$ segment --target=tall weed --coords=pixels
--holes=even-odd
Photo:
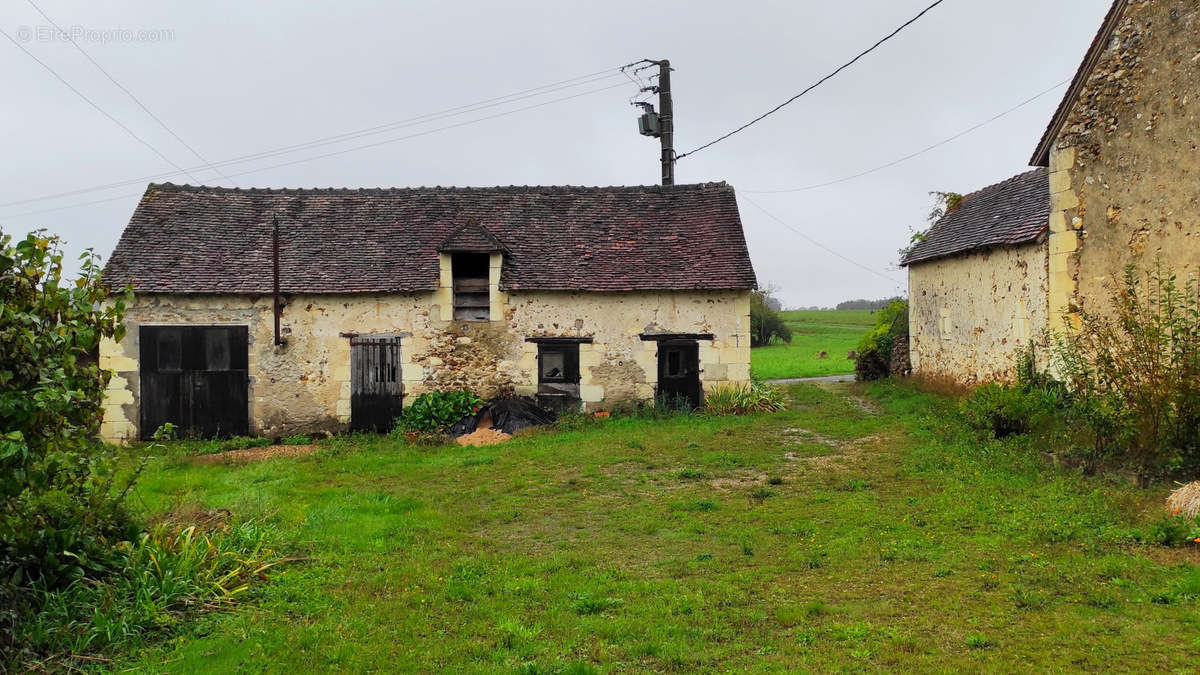
[[[786,408],[786,396],[781,389],[758,381],[745,384],[731,384],[717,387],[705,394],[704,413],[711,415],[741,415],[759,412],[778,412]]]
[[[122,543],[123,563],[109,577],[80,579],[60,589],[37,588],[32,604],[36,611],[30,611],[16,626],[16,639],[32,653],[58,655],[63,658],[139,645],[155,633],[170,629],[190,612],[227,605],[246,592],[281,560],[269,544],[275,530],[251,521],[220,531],[205,534],[192,527],[175,531],[163,523],[134,542]]]
[[[1118,464],[1137,471],[1143,479],[1160,478],[1175,473],[1200,471],[1200,290],[1194,277],[1181,286],[1174,274],[1160,266],[1141,275],[1131,266],[1126,269],[1123,283],[1112,291],[1111,313],[1082,308],[1080,329],[1055,339],[1054,359],[1076,399],[1071,411],[1088,436],[1084,441],[1091,464]]]

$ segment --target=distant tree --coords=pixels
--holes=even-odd
[[[751,347],[758,347],[770,344],[773,339],[778,339],[789,344],[792,338],[791,330],[780,315],[778,309],[780,303],[772,296],[773,288],[754,290],[751,295]]]
[[[841,310],[868,310],[877,311],[887,307],[897,300],[905,300],[899,296],[875,300],[858,299],[843,302],[836,305],[836,309]]]

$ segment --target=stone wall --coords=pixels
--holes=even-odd
[[[657,376],[656,343],[641,340],[642,333],[712,333],[715,340],[700,342],[701,377],[705,387],[749,380],[749,291],[592,293],[505,293],[499,290],[499,255],[493,263],[492,322],[454,322],[441,319],[451,315],[448,265],[441,289],[417,295],[287,296],[282,322],[286,346],[274,346],[271,297],[140,295],[126,311],[127,336],[119,343],[107,340],[101,345],[101,366],[116,372],[106,393],[103,437],[116,441],[138,438],[138,326],[142,324],[228,324],[249,326],[250,420],[252,433],[271,436],[304,431],[344,429],[350,414],[350,345],[344,334],[401,334],[401,373],[407,403],[424,391],[468,387],[487,397],[510,393],[533,395],[537,385],[537,348],[526,337],[590,337],[594,342],[580,345],[581,396],[588,409],[601,409],[616,401],[652,398]]]
[[[915,264],[909,268],[909,291],[910,351],[912,371],[915,376],[951,380],[964,384],[1014,379],[1018,354],[1040,337],[1047,325],[1047,250],[1044,243],[984,251]]]
[[[1077,327],[1079,308],[1103,311],[1127,264],[1150,269],[1160,260],[1183,278],[1200,272],[1200,113],[1200,9],[1194,1],[1150,0],[1129,2],[1112,39],[1071,111],[1050,155],[1052,204],[1050,248],[1049,306],[1054,317],[1064,316]]]

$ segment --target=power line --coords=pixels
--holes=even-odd
[[[616,88],[628,86],[625,82],[616,84],[546,101],[540,103],[454,124],[427,130],[417,133],[393,138],[322,154],[229,174],[236,177],[317,160],[423,136],[498,118]],[[52,212],[140,196],[143,193],[133,193],[119,196],[40,210],[2,216],[4,218],[16,218]]]
[[[444,119],[500,106],[606,80],[621,74],[616,69],[608,69],[533,88],[396,121],[259,152],[218,161],[209,165],[213,167],[226,167],[266,158],[288,154],[301,150],[325,146],[408,127],[417,126]],[[4,207],[71,196],[147,182],[176,175],[177,172],[162,172],[116,182],[1,203],[0,207]],[[567,99],[555,99],[548,103]]]
[[[875,173],[908,161],[965,136],[1006,116],[1022,108],[1036,100],[1060,88],[1072,80],[1067,79],[986,120],[964,130],[954,135],[918,151],[868,170],[827,182],[794,188],[773,190],[740,190],[740,192],[755,194],[776,194],[802,192],[826,187],[846,182]]]
[[[739,193],[738,198],[745,201],[782,226],[803,238],[815,246],[835,256],[868,272],[898,285],[904,284],[900,281],[848,257],[824,245],[803,232],[793,227],[785,221],[776,216],[748,197]]]
[[[837,75],[897,35],[909,26],[918,21],[926,14],[944,2],[946,0],[937,0],[891,33],[878,41],[874,45],[860,53],[852,59],[804,90],[763,114],[735,129],[690,151],[676,156],[677,161],[714,145],[740,132],[773,114],[802,97]]]
[[[196,157],[208,167],[214,170],[217,174],[236,185],[235,181],[226,176],[218,169],[212,166],[204,156],[182,138],[154,113],[136,96],[127,88],[119,82],[104,68],[65,31],[55,22],[32,0],[26,0],[30,5],[78,51],[100,71],[108,80],[123,92],[150,117]]]
[[[127,126],[114,117],[78,90],[52,68],[27,49],[0,27],[0,33],[28,56],[39,64],[61,83],[96,110],[122,129],[130,136],[149,149],[181,173],[185,174],[198,181],[196,177],[181,167],[147,141],[140,137]]]

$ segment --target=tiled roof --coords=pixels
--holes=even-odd
[[[115,287],[130,282],[137,293],[270,293],[272,288],[272,216],[280,217],[281,289],[287,293],[408,292],[435,288],[439,278],[438,249],[457,229],[473,221],[501,242],[506,252],[501,284],[510,289],[623,291],[632,290],[750,289],[755,282],[733,189],[723,182],[665,187],[535,187],[347,189],[240,189],[149,184],[105,269],[105,279]]]
[[[471,221],[456,229],[443,241],[438,250],[444,252],[490,252],[505,251],[506,247],[484,227],[475,221]]]
[[[958,206],[936,222],[902,262],[904,266],[992,247],[1017,245],[1034,242],[1047,230],[1050,210],[1050,201],[1048,171],[1042,167],[965,196]]]
[[[1059,135],[1076,101],[1079,97],[1097,63],[1111,41],[1129,0],[1115,0],[1089,48],[1064,97],[1051,120],[1030,161],[1031,166],[1048,167],[1052,146]]]

